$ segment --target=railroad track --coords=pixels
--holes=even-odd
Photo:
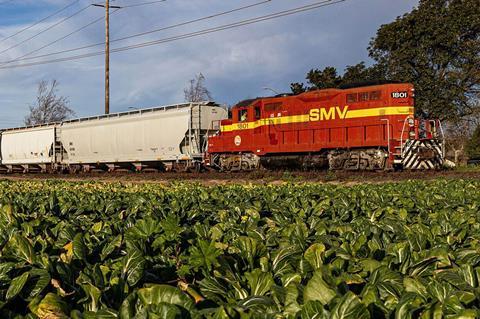
[[[16,173],[10,174],[0,174],[0,179],[15,180],[54,180],[87,181],[93,180],[97,181],[114,182],[193,182],[210,183],[214,184],[219,183],[265,183],[288,182],[352,182],[356,183],[371,182],[394,182],[404,180],[428,180],[441,178],[450,179],[480,179],[480,169],[470,169],[472,170],[430,171],[374,172],[316,171],[262,171],[235,173],[207,172],[203,173],[191,172],[192,173],[180,172],[160,172],[156,173],[148,172],[139,173],[131,172],[97,172],[70,174],[60,174],[56,173],[52,174],[41,173],[21,174]]]

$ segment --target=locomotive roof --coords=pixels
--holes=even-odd
[[[403,82],[388,80],[379,80],[375,81],[369,81],[353,83],[342,85],[338,88],[334,88],[318,89],[304,92],[296,95],[292,94],[281,94],[273,96],[260,97],[249,99],[243,100],[234,105],[233,108],[238,108],[250,106],[254,102],[258,100],[278,98],[287,97],[305,97],[319,94],[324,97],[329,95],[333,96],[343,91],[350,90],[359,89],[363,89],[367,87],[380,86],[392,84],[409,84]]]
[[[328,95],[332,93],[338,93],[338,91],[342,91],[343,90],[331,88],[333,89],[325,89],[308,91],[297,95],[289,93],[279,94],[274,96],[270,96],[260,97],[249,99],[243,100],[234,105],[233,108],[238,108],[250,106],[254,102],[259,100],[270,99],[301,96],[304,95],[318,94],[321,93]]]

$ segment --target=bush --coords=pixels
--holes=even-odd
[[[470,159],[476,158],[480,158],[480,124],[475,130],[471,138],[467,143],[466,148],[466,152]]]

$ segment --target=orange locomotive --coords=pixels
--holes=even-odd
[[[384,84],[346,89],[326,89],[307,92],[299,95],[259,98],[242,102],[233,107],[231,118],[220,122],[220,132],[208,138],[208,149],[207,164],[225,171],[252,170],[260,167],[321,168],[356,170],[378,170],[390,168],[409,169],[429,169],[440,168],[444,163],[443,134],[440,121],[436,120],[416,119],[414,115],[414,87],[410,84]]]

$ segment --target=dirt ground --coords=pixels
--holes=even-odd
[[[376,172],[356,172],[334,171],[312,171],[308,172],[296,171],[259,171],[247,173],[222,173],[218,172],[198,173],[175,173],[171,172],[151,173],[134,173],[130,172],[98,173],[62,174],[16,174],[0,175],[0,179],[15,180],[46,180],[87,181],[120,182],[131,182],[140,183],[144,182],[165,183],[180,181],[197,182],[204,184],[255,183],[263,184],[268,183],[295,182],[343,183],[346,184],[371,183],[392,182],[406,180],[427,180],[440,178],[451,179],[480,179],[480,169],[473,169],[469,170],[433,171]]]

